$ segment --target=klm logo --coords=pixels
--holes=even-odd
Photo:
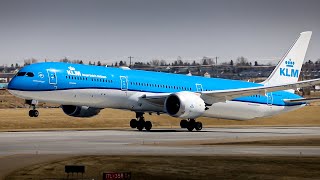
[[[70,70],[67,70],[67,74],[70,75],[77,76],[81,76],[81,72],[80,71],[76,71],[74,67],[70,66],[67,68]]]
[[[286,68],[281,68],[280,66],[280,76],[293,77],[298,78],[299,74],[299,70],[293,68],[295,63],[295,62],[290,59],[286,61],[285,60]]]

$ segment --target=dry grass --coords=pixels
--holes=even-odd
[[[78,118],[70,117],[64,114],[60,108],[39,108],[40,116],[37,118],[32,118],[28,117],[29,108],[19,108],[24,107],[23,100],[16,98],[8,93],[7,91],[0,91],[0,131],[12,130],[41,129],[45,130],[52,129],[88,129],[92,128],[95,129],[124,128],[129,128],[129,120],[135,117],[134,113],[130,111],[115,110],[109,109],[102,110],[100,114],[92,118]],[[245,121],[239,121],[209,118],[199,118],[198,120],[203,122],[205,127],[214,126],[241,126],[245,125],[252,126],[320,126],[320,108],[319,104],[314,104],[313,106],[309,106],[295,111],[271,117]],[[151,115],[146,114],[145,116],[147,120],[152,120],[154,128],[175,128],[179,127],[180,119],[171,117],[166,115]],[[58,106],[53,104],[41,104],[41,107],[54,106]]]
[[[41,115],[37,118],[32,118],[28,117],[28,113],[29,109],[25,108],[18,108],[16,109],[0,109],[0,130],[4,131],[9,130],[44,129],[42,130],[55,129],[92,129],[129,128],[129,120],[135,117],[135,113],[128,111],[108,109],[101,110],[101,113],[94,117],[90,118],[76,118],[65,115],[60,108],[43,108],[39,109]],[[308,106],[301,109],[291,112],[267,118],[262,118],[246,121],[239,121],[210,118],[199,118],[198,120],[203,122],[205,127],[216,126],[291,126],[320,126],[320,107],[316,106]],[[147,120],[152,120],[154,128],[175,128],[179,127],[180,119],[171,117],[166,115],[151,115],[146,114],[145,116]]]
[[[101,179],[103,172],[132,172],[132,179],[221,179],[320,179],[320,157],[276,157],[272,156],[267,157],[247,156],[242,157],[234,156],[79,156],[81,157],[70,158],[53,162],[34,165],[19,170],[9,175],[6,179],[10,180],[21,179],[67,178],[64,172],[64,165],[86,165],[85,179]]]

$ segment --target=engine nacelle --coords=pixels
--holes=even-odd
[[[202,98],[198,95],[194,93],[190,92],[177,92],[179,93],[172,94],[168,96],[164,104],[166,112],[171,116],[175,117],[192,119],[200,116],[205,112],[206,108],[205,103]]]
[[[62,105],[62,109],[64,113],[70,116],[75,117],[92,117],[96,115],[100,112],[101,109],[89,107],[87,106],[80,106],[66,105]]]

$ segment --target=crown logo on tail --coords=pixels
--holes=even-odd
[[[291,67],[292,68],[294,66],[295,62],[290,59],[286,61],[285,60],[286,67]]]

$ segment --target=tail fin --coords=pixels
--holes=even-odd
[[[283,84],[290,83],[298,82],[298,80],[301,69],[305,56],[308,46],[312,33],[311,31],[305,31],[307,32],[302,32],[299,37],[294,43],[289,50],[279,62],[276,67],[271,74],[262,84],[269,85]]]

